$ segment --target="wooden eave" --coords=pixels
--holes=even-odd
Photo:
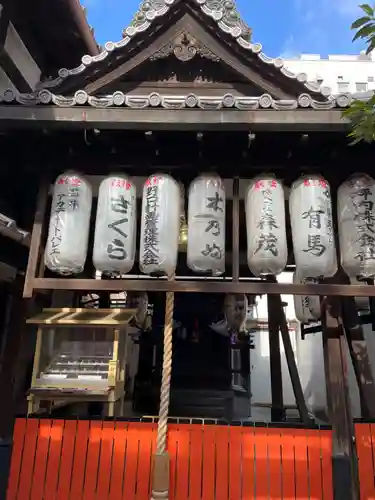
[[[299,95],[309,92],[314,99],[325,102],[326,98],[319,90],[301,82],[302,75],[293,75],[283,68],[283,60],[267,58],[261,51],[261,46],[254,44],[243,39],[240,44],[238,39],[220,29],[217,22],[203,11],[196,0],[176,0],[163,15],[156,17],[144,31],[140,31],[131,37],[125,34],[125,38],[117,44],[106,44],[106,48],[103,53],[98,56],[84,59],[81,65],[73,70],[61,70],[60,75],[55,81],[45,82],[44,87],[50,89],[54,93],[70,95],[76,91],[83,89],[92,94],[99,91],[109,83],[129,73],[144,62],[157,50],[169,41],[177,29],[191,29],[198,38],[217,54],[220,59],[248,81],[262,88],[264,92],[279,99],[296,99]]]
[[[53,327],[80,327],[103,328],[121,328],[127,325],[136,315],[136,309],[111,309],[67,308],[49,308],[28,319],[26,323],[46,328]]]

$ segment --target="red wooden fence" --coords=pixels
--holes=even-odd
[[[171,458],[170,481],[170,500],[333,500],[331,455],[331,431],[327,430],[191,424],[169,424],[168,447]],[[150,500],[152,456],[155,448],[157,425],[152,423],[140,423],[117,421],[57,420],[31,418],[16,420],[7,500]]]
[[[358,466],[360,490],[360,500],[375,500],[375,469],[374,465],[375,459],[375,424],[363,423],[357,423],[355,427],[356,444],[358,460]]]

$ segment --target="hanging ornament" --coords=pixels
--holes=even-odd
[[[292,186],[290,194],[289,203],[295,263],[298,275],[302,278],[311,278],[332,277],[337,271],[337,262],[333,226],[331,197],[329,184],[324,178],[318,175],[300,177]]]
[[[140,254],[140,269],[144,274],[165,275],[170,276],[174,274],[177,265],[180,219],[180,189],[178,184],[173,178],[168,175],[162,174],[156,174],[149,177],[146,181],[143,188],[141,227]]]
[[[238,331],[244,330],[245,325],[247,317],[248,309],[248,302],[246,294],[227,294],[225,298],[224,306],[225,316],[227,323],[228,327]]]
[[[96,269],[101,272],[110,275],[118,276],[129,272],[132,268],[134,264],[136,241],[136,188],[129,178],[123,175],[112,175],[102,181],[99,188],[97,213],[96,218],[95,233],[93,253],[93,262]]]
[[[338,190],[338,226],[340,247],[341,263],[344,270],[350,278],[354,278],[358,277],[369,278],[375,276],[375,180],[366,174],[354,174],[341,185]]]
[[[283,184],[272,175],[267,174],[252,179],[247,190],[245,202],[247,237],[247,251],[248,265],[251,271],[255,276],[270,275],[276,275],[282,272],[286,266],[288,258],[285,218],[285,200]]]
[[[69,171],[59,176],[56,180],[54,186],[48,234],[44,258],[45,266],[52,271],[64,275],[78,274],[83,271],[86,259],[90,226],[90,220],[92,201],[92,191],[91,186],[85,178],[74,172]]]
[[[294,306],[296,319],[305,324],[310,322],[319,320],[321,316],[320,300],[319,296],[314,296],[294,295]],[[293,284],[310,284],[314,282],[306,279],[301,279],[295,272],[293,278]]]
[[[226,200],[225,193],[225,188],[222,180],[217,175],[204,174],[193,180],[189,189],[188,214],[188,234],[187,263],[189,268],[197,272],[207,272],[217,275],[224,273],[225,269],[225,204]]]

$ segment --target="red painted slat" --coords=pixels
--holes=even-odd
[[[22,464],[17,499],[28,499],[30,496],[34,471],[35,459],[37,445],[39,424],[40,420],[32,418],[27,419],[24,447],[23,449]]]
[[[25,436],[26,436],[26,426],[27,420],[24,418],[18,418],[15,422],[13,433],[13,444],[12,453],[9,476],[8,483],[7,496],[7,500],[16,500],[18,492],[19,480],[22,464],[22,460]]]
[[[309,480],[308,473],[307,450],[307,431],[304,429],[295,429],[294,432],[295,461],[296,487],[296,498],[301,500],[306,498],[307,500],[309,497]]]
[[[67,420],[65,424],[63,436],[62,448],[60,465],[58,486],[56,500],[69,500],[70,489],[74,451],[76,437],[77,421],[73,420]]]
[[[50,439],[50,435],[52,424],[51,420],[44,419],[40,421],[38,432],[34,469],[32,480],[32,486],[30,500],[43,500],[44,496],[44,490],[46,473]]]
[[[96,500],[96,494],[99,470],[99,458],[100,454],[103,422],[99,421],[91,421],[90,425],[87,452],[87,456],[85,476],[83,492],[83,500]]]
[[[122,500],[123,496],[123,487],[124,479],[125,461],[127,450],[127,434],[128,424],[124,422],[116,422],[114,432],[114,440],[113,455],[110,488],[109,496],[111,500]]]
[[[98,479],[97,494],[97,498],[101,500],[106,500],[110,498],[109,496],[112,464],[114,444],[114,422],[107,421],[103,422],[101,441],[101,451],[100,455]]]
[[[203,428],[203,470],[202,493],[202,498],[205,500],[215,500],[215,454],[216,432],[215,426],[210,425]]]
[[[56,498],[59,474],[60,464],[62,452],[62,447],[64,428],[64,420],[54,420],[51,427],[50,434],[49,454],[48,458],[46,475],[44,493],[44,500],[55,500]]]
[[[255,444],[254,427],[244,427],[242,433],[242,500],[255,500]]]
[[[139,434],[137,424],[131,422],[128,427],[127,445],[127,449],[125,465],[125,473],[123,495],[123,500],[133,500],[135,496],[139,456]]]
[[[79,500],[82,498],[83,487],[84,483],[86,467],[86,462],[90,427],[90,423],[87,419],[82,421],[78,421],[77,425],[75,447],[73,466],[73,471],[71,481],[70,497]]]
[[[178,425],[179,432],[178,441],[177,459],[176,466],[176,493],[175,500],[188,500],[189,484],[189,469],[190,441],[190,425],[184,425],[180,424],[182,425]]]

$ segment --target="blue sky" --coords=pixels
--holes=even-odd
[[[285,57],[296,56],[301,53],[318,53],[324,56],[328,54],[346,54],[358,53],[363,47],[359,43],[353,44],[351,40],[353,34],[350,29],[350,23],[359,16],[358,0],[237,0],[238,9],[245,20],[253,29],[253,40],[262,44],[265,52],[269,55],[275,57],[281,55]],[[121,37],[122,29],[127,26],[139,6],[140,0],[80,0],[87,9],[89,23],[94,27],[97,40],[101,44],[107,41],[118,41]]]

